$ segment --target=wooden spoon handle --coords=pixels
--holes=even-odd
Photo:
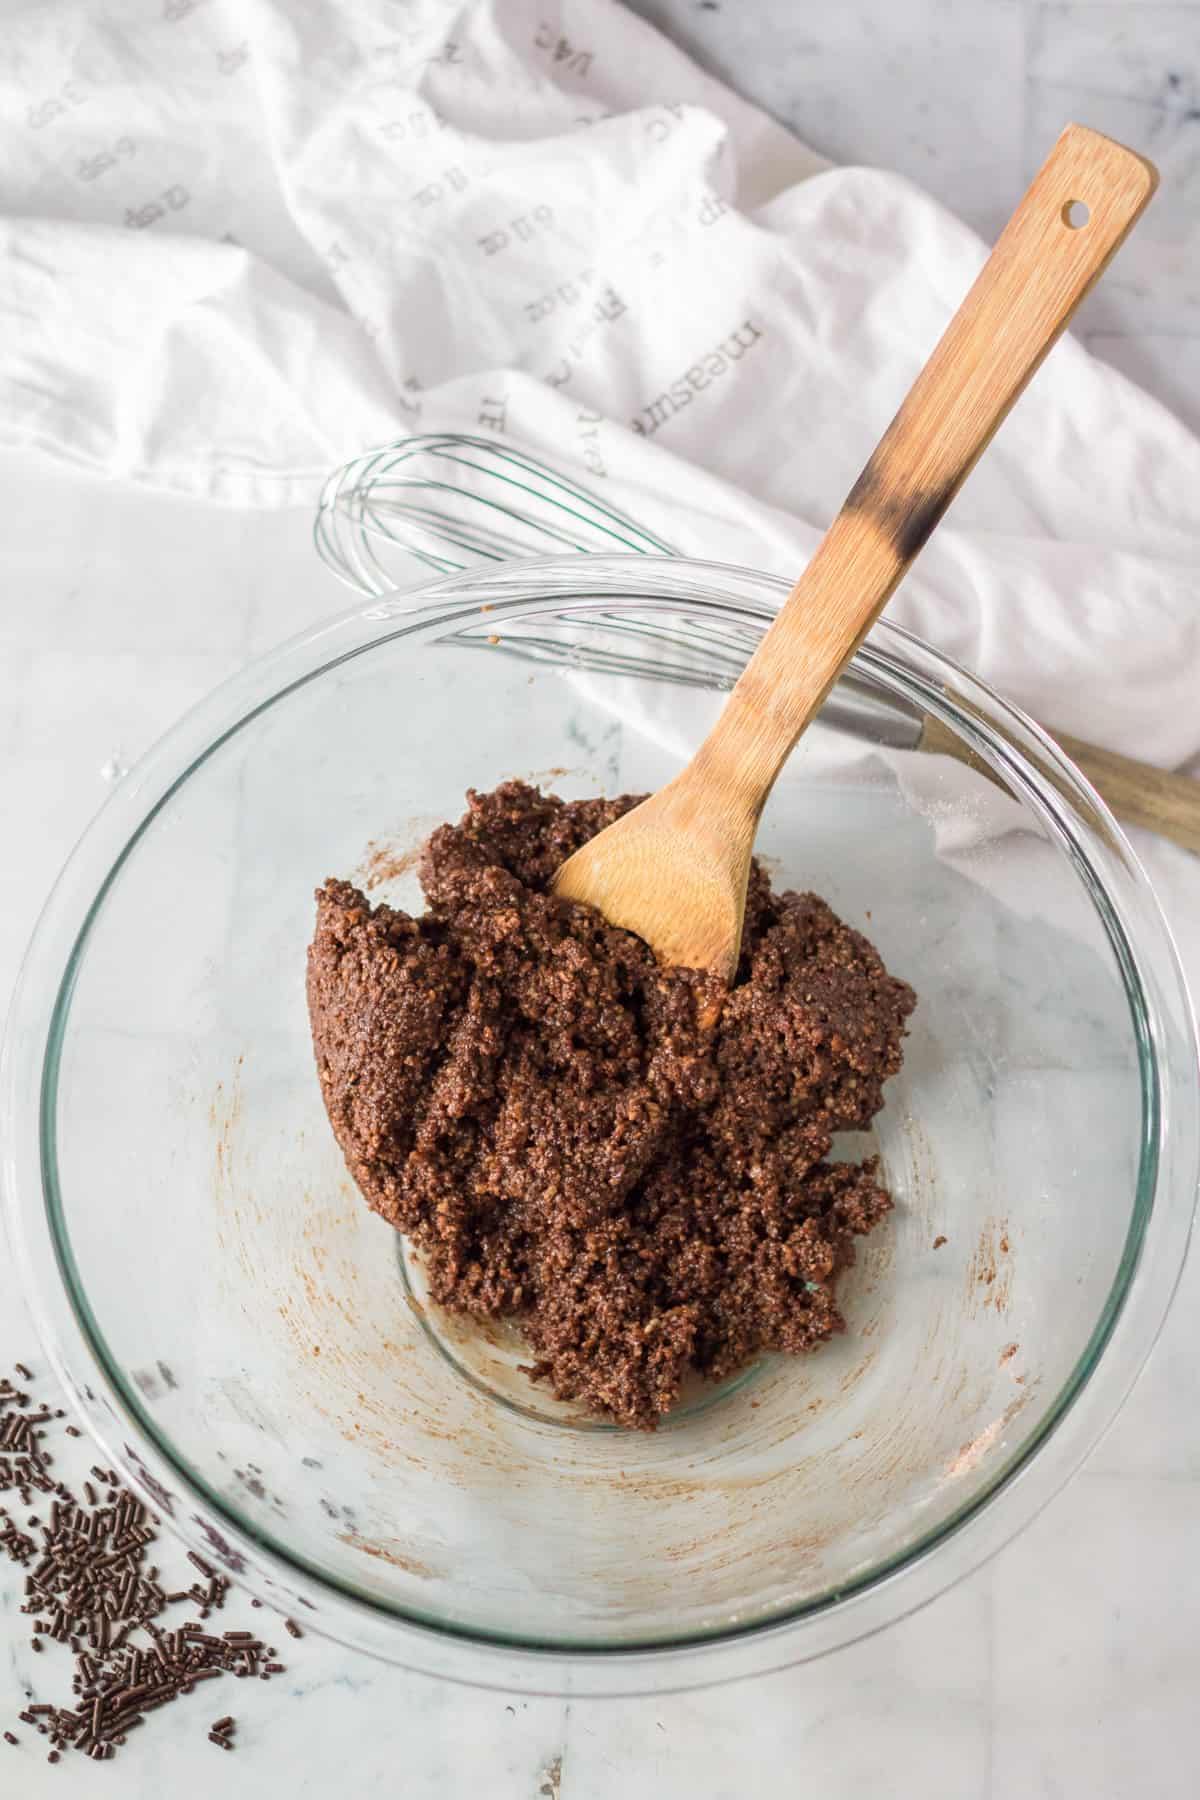
[[[1147,204],[1158,182],[1155,168],[1140,156],[1088,128],[1071,125],[1064,130],[764,640],[741,677],[700,758],[720,762],[720,778],[735,785],[748,805],[761,808],[779,769],[841,669],[873,623],[1002,421]]]

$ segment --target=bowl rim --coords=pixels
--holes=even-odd
[[[853,665],[898,696],[939,718],[1018,793],[1071,861],[1104,926],[1125,986],[1141,1072],[1143,1123],[1139,1177],[1123,1254],[1106,1301],[1076,1364],[1043,1418],[984,1488],[915,1541],[838,1589],[759,1620],[636,1643],[546,1641],[471,1627],[393,1605],[331,1577],[236,1512],[157,1428],[107,1347],[73,1266],[53,1151],[57,1069],[73,988],[90,931],[116,875],[151,822],[208,757],[259,714],[338,665],[401,637],[432,642],[470,621],[477,626],[484,592],[490,624],[554,610],[683,609],[762,628],[789,587],[778,578],[727,563],[636,555],[542,558],[458,574],[339,613],[256,660],[215,689],[159,740],[115,790],[68,860],[38,921],[14,995],[2,1064],[5,1216],[15,1258],[46,1354],[84,1421],[126,1481],[162,1511],[187,1546],[219,1561],[269,1601],[304,1607],[316,1628],[351,1645],[435,1673],[535,1691],[629,1692],[722,1680],[817,1655],[881,1628],[951,1585],[1020,1531],[1073,1472],[1113,1417],[1154,1343],[1183,1268],[1197,1186],[1198,1057],[1193,1017],[1178,956],[1145,874],[1101,801],[1045,732],[951,660],[885,619],[877,624]],[[1168,1149],[1179,1164],[1167,1193],[1159,1192]],[[1083,830],[1092,830],[1111,867],[1101,871]],[[727,599],[739,582],[762,598]],[[1093,1380],[1107,1357],[1109,1380]],[[702,579],[717,597],[692,591]]]

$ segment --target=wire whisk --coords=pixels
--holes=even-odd
[[[351,461],[328,477],[319,502],[313,533],[318,553],[339,578],[361,593],[377,597],[404,584],[406,559],[445,575],[489,561],[511,561],[538,555],[613,551],[665,555],[677,554],[673,547],[603,500],[531,454],[482,437],[455,433],[428,433],[401,438]]]
[[[338,577],[361,594],[376,598],[409,584],[414,562],[440,574],[541,555],[615,552],[676,556],[679,550],[531,453],[478,436],[448,432],[412,435],[365,453],[334,472],[324,485],[313,530],[318,553]],[[525,629],[507,632],[503,653],[538,663],[615,676],[644,678],[710,690],[729,690],[754,650],[758,635],[732,622],[690,621],[686,629],[655,618],[615,614],[605,621],[607,640],[584,648]],[[866,709],[853,698],[854,678],[845,677],[839,697],[827,702],[823,717],[878,740],[907,742],[913,730],[908,714],[892,716],[879,702]],[[466,633],[457,645],[464,650],[492,647]]]
[[[318,553],[337,576],[360,594],[375,598],[411,584],[413,562],[442,575],[480,565],[562,553],[626,552],[664,556],[680,554],[674,547],[531,453],[468,433],[428,433],[401,438],[354,459],[329,476],[321,495],[313,532]],[[579,670],[719,690],[731,688],[758,640],[730,623],[690,621],[686,630],[650,614],[636,619],[622,613],[607,621],[607,639],[584,650],[528,630],[507,635],[504,653]],[[1196,782],[1067,738],[1063,745],[1119,816],[1200,851],[1200,802]],[[884,696],[846,671],[821,710],[822,724],[878,747],[930,751],[972,762],[970,747],[913,704]],[[459,640],[464,649],[480,647],[468,633]]]

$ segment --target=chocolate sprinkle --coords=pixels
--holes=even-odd
[[[194,1691],[198,1684],[227,1675],[241,1678],[262,1673],[263,1658],[274,1653],[250,1630],[210,1635],[194,1617],[169,1630],[158,1621],[177,1602],[199,1606],[201,1619],[223,1607],[231,1583],[194,1552],[187,1553],[207,1584],[165,1592],[147,1555],[156,1538],[141,1499],[123,1487],[115,1471],[94,1465],[89,1473],[104,1491],[102,1500],[89,1480],[82,1483],[83,1501],[48,1472],[53,1458],[41,1447],[45,1424],[65,1415],[44,1407],[31,1408],[30,1396],[0,1377],[0,1493],[16,1489],[24,1518],[36,1492],[52,1497],[46,1524],[34,1513],[23,1528],[0,1503],[0,1551],[25,1570],[23,1612],[32,1616],[30,1648],[40,1654],[44,1637],[69,1646],[74,1659],[73,1705],[30,1701],[18,1717],[50,1740],[49,1762],[58,1762],[63,1749],[73,1749],[96,1761],[109,1760],[146,1715]],[[232,1714],[210,1730],[209,1737],[231,1750]],[[26,1365],[16,1364],[21,1379],[33,1381]],[[4,1742],[16,1746],[19,1738],[6,1729]],[[68,1424],[65,1433],[79,1437],[79,1429]]]

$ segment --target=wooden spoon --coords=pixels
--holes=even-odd
[[[663,963],[710,970],[730,981],[738,961],[751,850],[761,812],[783,763],[1014,403],[1151,198],[1158,176],[1150,162],[1094,131],[1072,124],[1063,132],[786,602],[737,682],[714,728],[678,777],[573,854],[554,878],[558,895],[597,907],[610,922],[641,935]]]

